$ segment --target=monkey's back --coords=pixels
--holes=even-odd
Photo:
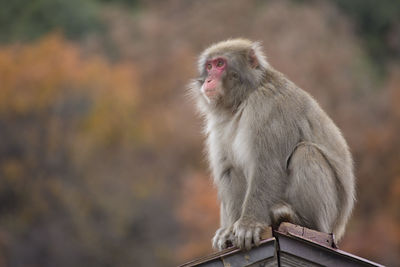
[[[334,229],[334,233],[340,237],[343,233],[345,224],[352,210],[355,197],[355,180],[353,172],[353,161],[347,144],[342,134],[339,129],[311,95],[298,87],[279,72],[271,69],[266,76],[266,81],[262,90],[249,98],[250,105],[252,112],[259,110],[263,110],[266,112],[255,117],[259,120],[255,125],[266,125],[267,133],[265,139],[272,140],[276,145],[270,145],[266,147],[268,155],[278,157],[281,163],[283,168],[287,166],[287,161],[291,154],[299,143],[307,143],[312,145],[319,149],[326,159],[333,170],[338,183],[338,196],[340,200],[340,208],[342,211],[336,221]],[[277,150],[270,153],[271,149]]]
[[[262,120],[275,123],[278,119],[286,131],[286,133],[280,133],[281,138],[292,139],[296,139],[296,143],[304,141],[314,143],[322,148],[330,151],[333,155],[346,158],[346,164],[352,165],[352,159],[346,142],[341,132],[332,120],[311,95],[297,86],[278,71],[272,69],[267,72],[265,84],[260,94],[255,95],[251,101],[253,106],[254,112],[261,108],[266,112],[259,118]],[[285,137],[285,135],[291,136],[291,138]],[[275,126],[268,125],[270,128]],[[290,144],[294,141],[290,140]]]

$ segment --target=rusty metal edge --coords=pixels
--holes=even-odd
[[[301,226],[286,222],[283,222],[276,231],[275,229],[274,232],[278,232],[282,234],[290,235],[291,236],[295,236],[299,238],[305,239],[323,246],[331,248],[337,248],[337,246],[334,239],[334,235],[331,233],[327,233],[321,232]]]

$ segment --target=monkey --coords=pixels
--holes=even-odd
[[[271,226],[275,227],[285,221],[323,232],[333,233],[337,241],[342,238],[355,201],[355,182],[352,157],[347,144],[340,130],[322,109],[312,96],[297,86],[268,63],[260,43],[241,38],[226,40],[212,45],[202,52],[198,60],[198,78],[192,80],[189,86],[189,93],[194,98],[200,115],[204,117],[205,142],[209,165],[220,203],[220,226],[212,240],[213,247],[219,251],[231,245],[248,250],[260,244],[260,234],[265,227]]]

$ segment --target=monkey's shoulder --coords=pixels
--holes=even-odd
[[[308,111],[314,108],[315,104],[311,96],[293,84],[287,88],[277,88],[272,85],[267,84],[252,93],[245,102],[243,113],[244,117],[253,117],[254,119],[263,121],[267,119],[284,119],[287,117],[297,119],[302,116],[306,116]]]

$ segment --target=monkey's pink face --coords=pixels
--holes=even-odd
[[[206,62],[205,67],[207,72],[207,76],[201,88],[202,92],[208,100],[212,100],[223,94],[222,76],[227,66],[226,58],[218,57],[213,59]]]

